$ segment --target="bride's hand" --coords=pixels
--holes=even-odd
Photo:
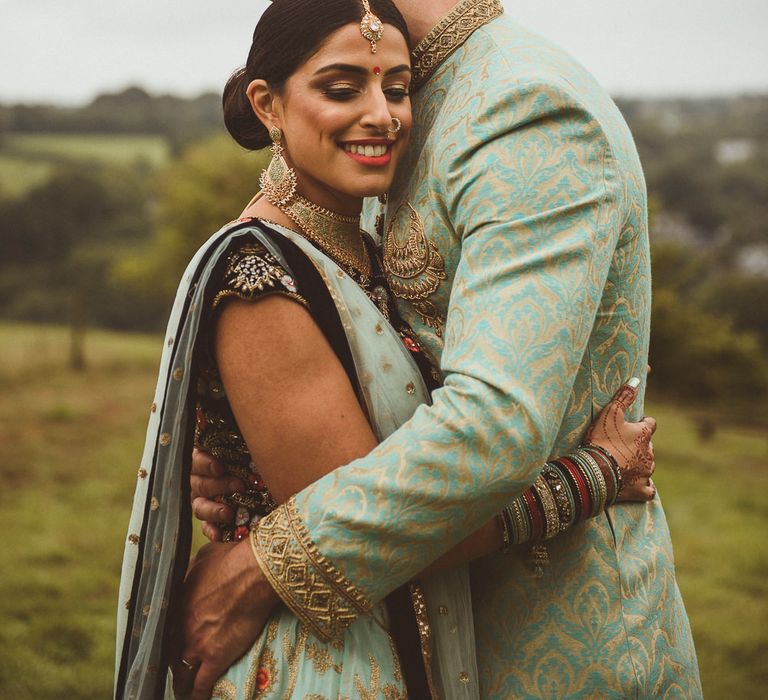
[[[609,404],[605,407],[587,433],[586,442],[598,445],[611,453],[616,460],[623,476],[623,485],[616,502],[636,501],[645,502],[653,499],[656,494],[656,488],[651,477],[655,470],[655,464],[652,437],[657,427],[656,420],[646,415],[638,423],[626,422],[626,412],[634,402],[637,396],[638,380],[630,380],[619,389]]]
[[[231,664],[243,655],[257,639],[279,598],[266,579],[251,550],[250,542],[245,540],[236,544],[210,543],[201,548],[191,564],[184,585],[184,598],[181,612],[179,637],[174,640],[175,660],[173,664],[174,692],[180,697],[190,697],[194,700],[209,699],[215,683]]]

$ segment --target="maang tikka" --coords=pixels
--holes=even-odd
[[[383,23],[372,11],[368,0],[362,0],[363,7],[365,12],[360,24],[360,30],[363,37],[371,43],[371,51],[374,55],[377,51],[377,47],[376,42],[381,40],[384,28]]]
[[[268,166],[262,173],[260,179],[260,186],[261,190],[269,201],[276,206],[284,206],[296,195],[297,180],[295,171],[289,166],[283,155],[282,132],[278,127],[272,127],[269,132],[272,143],[272,158]]]

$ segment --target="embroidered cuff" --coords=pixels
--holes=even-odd
[[[371,614],[372,606],[362,591],[342,575],[340,571],[320,553],[299,516],[293,498],[262,519],[251,534],[251,543],[254,554],[270,583],[283,601],[313,632],[318,638],[326,642],[341,638],[347,628],[362,614]]]

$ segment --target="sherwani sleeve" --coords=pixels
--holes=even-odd
[[[257,535],[257,556],[284,601],[309,621],[320,636],[337,637],[346,625],[486,521],[531,485],[554,445],[589,340],[622,224],[623,194],[608,141],[598,121],[562,85],[501,85],[448,118],[433,168],[434,207],[445,208],[460,255],[450,296],[442,361],[445,385],[434,393],[432,406],[421,406],[411,419],[367,456],[332,472],[307,488],[271,516]]]

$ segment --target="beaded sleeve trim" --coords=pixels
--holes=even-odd
[[[348,580],[320,552],[312,540],[297,511],[293,497],[261,521],[251,534],[251,543],[254,554],[270,583],[282,600],[313,632],[320,640],[329,641],[340,639],[348,627],[362,614],[371,614],[372,606],[361,590]]]
[[[420,88],[438,67],[480,27],[502,14],[504,10],[500,0],[463,0],[433,28],[412,52],[412,87],[414,91]]]
[[[249,243],[230,253],[227,259],[221,289],[214,297],[211,307],[216,308],[224,299],[233,297],[248,301],[273,293],[283,294],[308,307],[308,302],[297,291],[296,282],[265,247],[258,243]]]

